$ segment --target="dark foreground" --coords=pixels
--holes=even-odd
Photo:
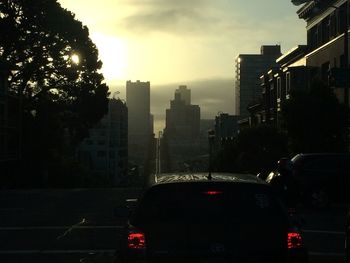
[[[59,263],[99,262],[106,263],[113,262],[115,249],[119,239],[122,226],[125,219],[114,217],[113,212],[114,207],[121,205],[126,198],[137,197],[139,189],[77,189],[73,190],[41,190],[19,191],[0,191],[0,263],[34,262],[38,263],[42,262]],[[335,205],[327,209],[319,210],[300,209],[305,221],[304,228],[305,242],[310,254],[310,262],[325,263],[345,263],[344,244],[344,227],[347,205]]]

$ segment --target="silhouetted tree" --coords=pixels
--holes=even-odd
[[[239,134],[236,141],[236,149],[237,153],[236,160],[236,164],[239,170],[254,173],[269,171],[275,167],[278,160],[282,157],[288,156],[287,144],[287,140],[286,136],[275,128],[270,126],[261,125],[261,126],[243,129]]]
[[[346,150],[347,110],[345,106],[339,103],[334,93],[330,88],[319,82],[315,81],[309,90],[296,90],[291,93],[291,98],[282,105],[282,110],[283,126],[287,131],[290,142],[290,149],[292,153],[307,152],[337,152]]]
[[[89,37],[88,28],[74,18],[74,14],[61,7],[57,0],[1,0],[0,5],[0,57],[8,62],[15,69],[10,77],[10,85],[17,90],[21,110],[20,123],[20,135],[23,158],[21,165],[25,170],[28,181],[33,182],[37,179],[37,183],[42,182],[43,175],[48,176],[59,176],[57,166],[61,163],[72,163],[68,159],[72,158],[72,154],[76,146],[87,133],[88,129],[100,119],[107,111],[107,105],[108,87],[103,82],[103,77],[99,70],[102,65],[98,58],[98,50]],[[72,168],[72,173],[76,173],[76,168]],[[28,173],[34,175],[29,177]]]
[[[287,145],[287,140],[286,136],[275,128],[270,126],[260,125],[260,126],[242,129],[234,141],[229,141],[221,147],[221,149],[214,158],[214,170],[222,172],[247,172],[255,174],[262,172],[270,171],[274,169],[278,161],[281,157],[288,156]]]

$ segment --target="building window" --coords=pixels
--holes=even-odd
[[[281,81],[281,77],[277,77],[277,99],[281,99],[282,95],[282,94],[281,90],[282,92]]]
[[[341,5],[338,11],[339,30],[339,34],[340,34],[344,33],[347,28],[347,5],[346,3],[342,5]]]
[[[290,93],[291,85],[290,72],[287,72],[286,75],[286,95],[289,95]]]
[[[323,20],[321,24],[322,28],[322,42],[321,44],[327,43],[329,41],[330,37],[330,16],[328,16],[324,19]]]
[[[336,23],[337,19],[336,21],[336,17],[333,13],[330,17],[330,38],[333,38],[337,36],[337,28]]]
[[[311,28],[307,33],[307,37],[308,39],[307,38],[308,45],[312,48],[310,49],[315,49],[317,46],[318,35],[317,26],[315,26]]]
[[[317,43],[316,47],[318,47],[322,45],[322,33],[323,23],[321,23],[317,25]]]
[[[330,68],[330,64],[331,63],[327,62],[323,64],[322,63],[321,70],[321,76],[323,81],[328,81],[329,70]]]

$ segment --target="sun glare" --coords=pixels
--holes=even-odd
[[[77,54],[73,54],[71,57],[72,62],[75,64],[79,64],[80,60],[78,55]]]
[[[91,36],[99,51],[99,56],[103,64],[102,68],[102,72],[106,80],[108,81],[120,79],[124,79],[126,77],[127,59],[127,48],[125,42],[118,38],[99,33],[96,33]]]

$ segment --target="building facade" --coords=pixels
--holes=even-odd
[[[305,57],[307,67],[315,67],[319,68],[319,74],[323,81],[328,82],[333,78],[333,83],[329,83],[333,88],[339,100],[349,106],[349,82],[350,78],[349,61],[349,46],[350,4],[350,0],[332,0],[328,1],[311,1],[301,7],[297,12],[300,18],[305,20],[306,22],[308,52]]]
[[[264,123],[280,127],[280,123],[281,107],[284,101],[289,100],[291,92],[299,90],[309,90],[315,81],[320,81],[332,88],[339,101],[349,107],[349,92],[350,80],[349,57],[349,44],[350,4],[350,0],[333,0],[327,1],[311,0],[304,2],[303,6],[297,11],[298,16],[306,21],[307,39],[307,45],[298,45],[276,60],[277,66],[265,71],[260,77],[260,85],[262,97],[261,102],[249,107],[250,113],[250,125],[257,125]],[[350,136],[347,143],[349,147]],[[350,132],[350,126],[348,123],[348,128]]]
[[[235,96],[235,100],[236,114],[242,119],[250,116],[248,109],[247,111],[248,106],[260,100],[261,96],[261,91],[259,87],[259,79],[260,75],[270,68],[276,66],[276,60],[281,54],[281,50],[279,45],[271,46],[265,45],[261,47],[261,54],[239,54],[235,60],[235,73],[236,75],[234,92]]]
[[[148,163],[150,159],[150,154],[153,143],[153,118],[150,112],[150,82],[142,82],[138,80],[137,82],[127,81],[126,84],[126,102],[128,109],[128,131],[129,161],[138,167],[138,168],[142,175],[145,167],[148,167]]]
[[[89,130],[89,137],[85,138],[78,149],[78,157],[86,166],[94,177],[114,186],[117,186],[124,183],[127,183],[128,167],[128,110],[124,102],[119,99],[112,99],[109,101],[108,112],[94,128]]]
[[[200,107],[197,105],[186,104],[192,100],[186,87],[180,92],[181,88],[175,91],[175,99],[170,101],[170,109],[166,109],[166,126],[164,130],[164,138],[166,142],[169,162],[167,166],[170,171],[182,171],[184,168],[184,164],[196,156],[200,154]],[[181,97],[185,94],[184,98]]]

